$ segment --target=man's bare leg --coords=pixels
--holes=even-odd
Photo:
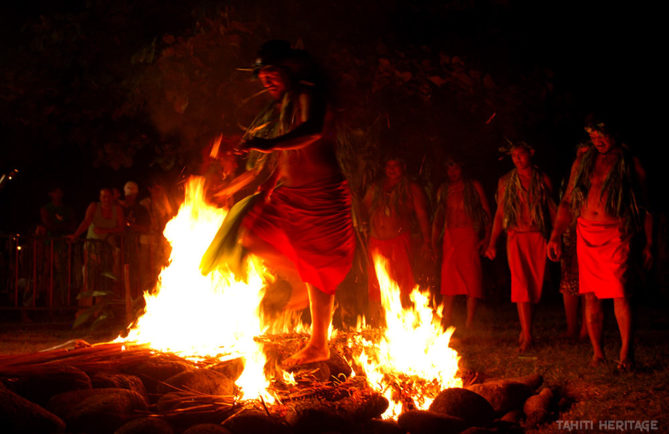
[[[308,304],[308,297],[306,285],[302,281],[297,270],[294,263],[269,244],[257,237],[251,232],[246,231],[242,239],[242,245],[253,254],[259,257],[265,261],[269,267],[278,273],[291,285],[292,291],[285,308],[291,310],[298,310],[306,308]]]
[[[444,295],[444,305],[442,322],[445,327],[451,326],[452,316],[452,312],[455,300],[455,296],[451,295]]]
[[[565,312],[567,326],[567,330],[564,336],[572,339],[576,339],[578,337],[579,297],[571,294],[563,293],[563,300]]]
[[[467,315],[466,322],[465,324],[466,328],[471,328],[473,324],[473,320],[478,302],[478,301],[475,297],[471,296],[467,296]]]
[[[631,359],[631,311],[629,301],[626,297],[614,298],[614,311],[621,337],[621,346],[619,363],[621,367],[626,368],[631,367],[632,360]]]
[[[601,301],[592,293],[585,294],[586,316],[588,333],[592,345],[594,354],[591,363],[594,367],[604,361],[604,356],[602,344],[603,312],[601,306]]]
[[[310,363],[327,360],[329,359],[330,355],[328,344],[328,333],[332,317],[335,297],[334,294],[327,294],[315,288],[311,285],[307,285],[309,296],[312,325],[311,337],[307,345],[303,348],[283,361],[282,364],[284,368]]]
[[[518,302],[517,307],[521,329],[521,336],[522,338],[520,344],[519,351],[522,352],[526,351],[532,344],[531,328],[532,306],[530,302]]]
[[[585,303],[585,299],[579,296],[580,300],[580,308],[581,326],[579,334],[579,339],[583,339],[587,338],[588,334],[587,327],[587,323]]]

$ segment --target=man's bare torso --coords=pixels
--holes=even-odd
[[[471,219],[467,214],[465,207],[464,182],[460,182],[448,185],[447,189],[446,208],[446,227],[451,228],[472,227],[473,223]]]
[[[410,231],[411,217],[414,209],[412,199],[408,190],[404,197],[400,197],[397,204],[391,204],[390,199],[393,189],[399,186],[395,184],[393,185],[382,185],[380,194],[384,195],[383,200],[379,201],[380,206],[376,206],[370,210],[370,234],[373,238],[380,239],[390,239],[402,234]]]
[[[279,172],[282,183],[287,186],[294,187],[302,186],[336,178],[341,176],[340,172],[332,144],[325,138],[300,149],[280,151],[278,163],[279,165]]]
[[[614,149],[605,154],[598,153],[595,162],[594,167],[589,179],[590,185],[587,196],[580,211],[580,215],[587,220],[605,223],[616,222],[618,218],[609,214],[606,209],[607,196],[602,194],[603,187],[611,171],[614,170],[616,164],[621,157],[621,153],[620,149]]]

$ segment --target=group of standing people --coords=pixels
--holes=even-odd
[[[152,186],[148,191],[152,194],[143,200],[139,200],[139,185],[133,181],[127,181],[123,188],[123,199],[117,189],[103,188],[99,190],[99,200],[88,205],[83,219],[77,227],[67,235],[66,239],[72,242],[85,233],[83,264],[83,288],[78,297],[79,307],[85,308],[93,304],[92,292],[114,294],[119,283],[126,285],[131,299],[137,298],[144,290],[149,289],[153,272],[157,270],[165,249],[161,234],[162,228],[172,214],[172,207],[163,189],[159,186]]]
[[[638,227],[646,233],[645,259],[649,265],[652,222],[650,213],[643,207],[644,173],[638,162],[608,131],[608,125],[593,121],[586,126],[591,143],[575,160],[566,191],[558,206],[554,201],[551,180],[532,163],[533,148],[524,142],[513,142],[505,149],[515,167],[499,180],[494,215],[480,183],[464,175],[465,164],[453,157],[446,161],[447,182],[439,189],[435,216],[428,214],[424,190],[406,176],[404,162],[391,156],[385,163],[383,179],[369,188],[361,200],[360,219],[369,256],[376,252],[389,259],[391,276],[399,285],[405,305],[416,281],[411,265],[410,233],[414,224],[421,236],[420,254],[436,256],[434,252],[441,250],[441,289],[445,302],[445,317],[450,317],[456,295],[467,295],[467,326],[472,326],[478,301],[483,297],[480,256],[496,259],[499,235],[506,231],[506,248],[511,276],[511,299],[517,306],[520,323],[519,350],[526,351],[532,344],[532,309],[541,297],[546,259],[560,260],[563,234],[571,227],[575,234],[578,274],[571,268],[570,277],[578,276],[578,294],[585,294],[587,328],[594,350],[593,365],[602,361],[601,334],[602,323],[601,300],[613,297],[622,343],[618,365],[625,369],[631,366],[631,315],[625,285],[630,239]],[[274,165],[258,192],[234,206],[244,212],[231,213],[239,224],[225,223],[221,228],[235,228],[239,246],[263,258],[270,267],[299,277],[305,288],[293,287],[294,292],[306,291],[312,319],[311,337],[306,346],[283,362],[287,368],[329,358],[328,333],[332,317],[335,292],[351,268],[356,242],[351,216],[351,193],[336,161],[332,116],[321,88],[309,80],[310,60],[305,51],[292,49],[286,41],[270,41],[261,48],[253,70],[272,99],[235,151],[257,160],[257,154]],[[378,303],[380,291],[372,268],[368,288],[370,304]],[[209,264],[216,264],[216,240],[210,249],[214,253]],[[217,240],[225,240],[227,235],[218,233]]]
[[[511,157],[514,168],[499,179],[496,194],[496,209],[493,215],[480,182],[463,175],[464,162],[449,157],[445,162],[446,181],[438,190],[430,238],[424,228],[429,220],[423,190],[401,173],[402,161],[392,157],[386,161],[384,178],[369,189],[363,201],[368,228],[368,249],[389,259],[392,265],[389,272],[406,297],[416,284],[411,269],[409,235],[412,219],[418,223],[423,240],[430,240],[432,258],[441,253],[440,291],[443,297],[445,322],[450,322],[455,295],[465,295],[467,300],[466,328],[472,325],[478,301],[483,298],[481,256],[494,260],[497,256],[497,242],[502,233],[506,233],[506,255],[511,276],[511,301],[516,304],[520,324],[519,351],[524,352],[533,345],[532,328],[533,307],[541,300],[547,258],[562,263],[560,289],[563,294],[569,337],[578,337],[579,295],[583,295],[585,302],[583,332],[587,331],[594,351],[592,362],[595,366],[604,359],[602,344],[602,300],[612,299],[622,342],[618,363],[621,370],[632,367],[631,335],[632,323],[629,294],[626,290],[632,237],[643,234],[643,262],[648,268],[652,262],[652,216],[646,205],[645,173],[639,162],[624,145],[616,141],[607,124],[593,118],[585,125],[590,141],[579,148],[566,188],[558,205],[553,199],[554,195],[551,179],[531,161],[535,150],[525,142],[511,143],[501,150]],[[369,271],[370,303],[376,296],[374,268]]]

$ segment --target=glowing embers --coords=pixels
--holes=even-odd
[[[403,309],[400,300],[400,291],[398,285],[389,278],[386,261],[382,256],[374,255],[374,262],[381,292],[381,301],[385,312],[386,328],[378,342],[373,342],[358,336],[354,345],[363,348],[356,360],[364,370],[370,386],[382,393],[390,402],[389,408],[383,416],[387,418],[395,418],[401,413],[403,408],[414,406],[418,409],[427,409],[438,393],[447,387],[462,387],[462,380],[456,377],[459,357],[456,351],[449,347],[449,342],[454,329],[442,330],[440,314],[435,315],[427,296],[416,289],[411,293],[413,308]]]

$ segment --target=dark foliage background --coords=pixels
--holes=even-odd
[[[38,208],[47,201],[46,192],[54,182],[65,186],[67,199],[81,214],[102,185],[120,186],[130,178],[144,186],[155,178],[172,184],[187,174],[198,172],[213,136],[223,133],[225,148],[233,145],[263,99],[250,97],[261,88],[252,75],[236,68],[251,64],[259,44],[270,38],[284,38],[312,52],[329,74],[341,123],[341,161],[357,193],[377,174],[383,156],[394,152],[406,158],[411,173],[426,185],[428,192],[443,179],[441,158],[449,153],[461,154],[492,195],[496,178],[511,167],[509,161],[498,161],[497,149],[505,138],[523,138],[537,147],[537,160],[558,183],[567,171],[577,143],[583,139],[583,119],[589,111],[606,111],[624,139],[640,154],[658,188],[659,163],[653,145],[662,141],[660,113],[652,102],[662,99],[659,40],[661,32],[650,6],[627,3],[559,1],[530,2],[506,0],[402,1],[398,0],[314,2],[300,0],[212,1],[86,1],[52,2],[33,0],[12,5],[0,19],[0,170],[21,169],[20,175],[0,191],[1,208],[0,230],[30,230],[38,218]]]

